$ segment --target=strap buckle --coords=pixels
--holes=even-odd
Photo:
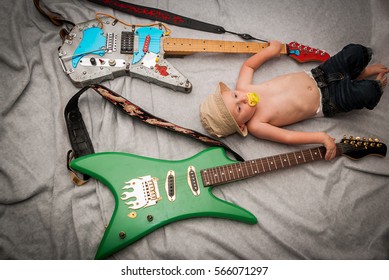
[[[75,185],[80,186],[81,186],[88,182],[89,178],[89,176],[85,175],[83,175],[84,178],[82,179],[78,176],[75,170],[70,167],[70,162],[75,158],[74,155],[73,150],[69,150],[67,154],[67,169],[68,169],[70,174],[71,180]]]

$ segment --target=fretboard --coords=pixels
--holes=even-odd
[[[309,149],[302,151],[294,152],[267,157],[259,159],[242,162],[221,166],[201,170],[201,175],[204,187],[218,185],[251,177],[267,172],[289,167],[314,161],[323,159],[326,151],[324,147],[320,147]]]
[[[194,53],[202,52],[217,53],[256,53],[268,46],[268,43],[248,42],[236,42],[232,41],[212,40],[195,39],[177,38],[172,38],[168,37],[163,39],[163,47],[165,54],[178,55],[188,55]],[[282,48],[281,54],[287,54],[287,48],[285,43]]]

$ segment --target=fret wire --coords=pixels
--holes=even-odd
[[[276,164],[276,160],[274,156],[270,157],[272,158],[271,165],[273,167],[275,167],[276,171],[278,169]]]
[[[290,155],[286,154],[286,157],[288,161],[290,167],[291,166],[292,166],[291,162],[290,161],[289,156]]]
[[[306,160],[304,156],[304,153],[302,152],[299,153],[302,155],[304,162],[306,162]]]
[[[261,163],[263,172],[266,172],[265,167],[263,164],[263,162],[260,158],[259,160]]]
[[[242,165],[243,167],[243,163],[240,163],[239,166],[240,166],[239,169],[240,174],[241,172],[240,177],[241,175],[243,179],[244,177],[244,173]]]
[[[270,168],[266,171],[270,171],[271,170],[269,162],[267,158],[264,158],[265,161],[266,159],[267,167]]]
[[[206,168],[201,174],[203,175],[202,178],[205,179],[205,182],[203,183],[208,184],[209,183],[209,179],[207,177],[208,173]]]
[[[298,164],[301,164],[304,160],[301,155],[301,152],[297,152],[296,154],[298,159]]]
[[[280,155],[279,154],[280,160],[282,167],[284,167],[283,160],[282,161],[282,156]]]
[[[296,161],[296,166],[298,164],[298,160],[296,154],[297,153],[293,153],[294,156]]]
[[[251,171],[251,175],[255,174],[255,173],[252,166],[252,162],[251,160],[249,164]]]
[[[322,149],[317,148],[315,153],[316,153],[319,159],[322,159],[323,158],[321,153],[320,150]]]
[[[324,158],[322,153],[322,149],[319,148],[319,150],[318,148],[321,158]]]
[[[245,177],[244,173],[244,169],[242,169],[246,166],[244,166],[244,162],[242,163],[240,163],[240,167],[239,170],[241,178],[244,178]]]
[[[255,160],[256,166],[259,173],[265,172],[264,171],[262,167],[262,172],[259,166],[258,165],[258,161],[260,160]]]
[[[260,173],[260,171],[258,167],[257,162],[256,160],[251,160],[251,163],[252,169],[255,175]]]
[[[218,175],[219,176],[217,176],[220,184],[222,181],[222,173],[221,168],[223,167],[219,166],[217,167]]]
[[[309,154],[309,150],[306,151],[304,151],[303,154],[304,159],[308,162],[310,162],[313,160],[308,158],[310,157],[309,156],[311,156],[312,159],[312,157],[310,153]]]
[[[223,170],[223,166],[219,166],[218,168],[219,172],[219,176],[220,182],[223,182],[223,174],[224,174]]]
[[[244,165],[246,169],[247,175],[248,176],[250,176],[249,167],[249,165],[247,161]]]
[[[312,158],[313,161],[314,159],[311,149],[309,149],[310,154]]]
[[[231,168],[232,173],[233,177],[234,180],[238,179],[237,178],[233,168]],[[235,165],[234,164],[234,166],[235,166]]]

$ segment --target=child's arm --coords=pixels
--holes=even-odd
[[[240,73],[237,81],[236,88],[239,90],[246,90],[248,86],[252,84],[252,80],[254,73],[262,64],[271,59],[275,57],[279,57],[281,52],[282,44],[278,41],[270,41],[270,45],[264,49],[252,56],[244,62],[240,70]]]
[[[254,124],[248,123],[248,131],[253,135],[259,138],[286,144],[294,145],[305,144],[322,144],[326,149],[325,160],[332,160],[336,155],[336,146],[333,138],[324,132],[304,132],[292,131],[281,128],[271,125],[267,123],[261,123],[259,122]]]

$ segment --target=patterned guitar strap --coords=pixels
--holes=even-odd
[[[244,159],[237,153],[230,148],[224,143],[216,139],[193,130],[176,125],[149,113],[120,95],[114,92],[108,88],[98,84],[94,84],[83,88],[71,98],[65,108],[64,113],[70,141],[72,149],[67,153],[67,167],[70,172],[72,180],[76,185],[82,185],[86,183],[89,178],[87,175],[83,174],[83,180],[78,176],[75,171],[70,168],[69,164],[72,159],[94,153],[94,149],[88,132],[78,107],[78,103],[80,96],[90,88],[100,95],[127,115],[135,118],[147,124],[163,128],[192,138],[202,142],[210,146],[217,146],[222,147],[227,151],[234,155],[235,158],[240,161],[244,161]]]

